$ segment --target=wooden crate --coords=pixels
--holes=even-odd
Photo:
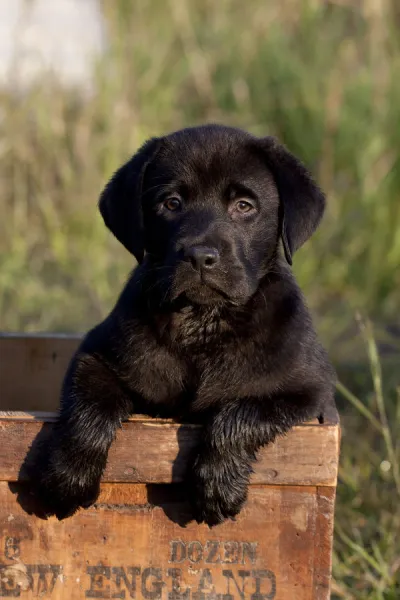
[[[50,429],[55,414],[33,412],[41,409],[54,410],[58,402],[59,387],[68,361],[80,339],[60,336],[5,336],[0,339],[0,479],[0,597],[43,598],[70,600],[89,598],[134,598],[141,600],[327,600],[329,596],[333,519],[339,448],[339,428],[336,415],[326,424],[311,423],[298,426],[287,436],[261,451],[251,482],[248,502],[237,519],[213,528],[192,523],[182,526],[189,513],[182,481],[190,452],[201,435],[201,428],[162,420],[134,417],[124,424],[111,450],[99,500],[96,505],[60,522],[54,516],[46,521],[28,514],[29,502],[26,491],[23,463],[29,448],[38,434],[45,436]],[[4,412],[16,408],[27,412]]]

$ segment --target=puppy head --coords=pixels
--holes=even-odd
[[[240,130],[216,125],[181,130],[166,137],[148,141],[131,160],[120,168],[106,187],[100,199],[100,209],[106,224],[123,245],[141,262],[145,253],[149,272],[153,273],[164,299],[171,301],[183,295],[191,302],[198,304],[245,303],[255,292],[261,280],[276,259],[280,239],[282,239],[286,259],[291,265],[293,252],[307,240],[316,228],[324,211],[325,198],[304,166],[273,138],[256,138]]]

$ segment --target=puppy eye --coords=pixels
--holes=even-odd
[[[240,199],[242,200],[238,200],[235,204],[235,208],[238,212],[243,213],[247,213],[251,211],[255,208],[253,204],[246,200]]]
[[[173,197],[168,198],[164,201],[163,206],[168,210],[172,212],[179,210],[181,208],[182,204],[181,200],[177,197],[173,196]]]

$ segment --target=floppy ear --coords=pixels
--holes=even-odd
[[[316,229],[323,215],[326,201],[323,193],[314,181],[310,173],[302,163],[273,137],[268,137],[261,140],[268,166],[274,177],[279,193],[281,205],[281,234],[286,260],[291,266],[292,262],[292,254],[305,243]]]
[[[157,137],[146,142],[132,158],[115,173],[104,189],[99,200],[99,209],[106,225],[120,242],[133,254],[139,263],[144,259],[144,244],[143,219],[141,202],[143,178],[145,171],[158,149],[160,141]]]

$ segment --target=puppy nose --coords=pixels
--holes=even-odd
[[[198,271],[205,270],[212,270],[219,261],[219,253],[217,249],[204,246],[194,246],[189,248],[185,252],[185,259],[191,262],[193,267]]]

